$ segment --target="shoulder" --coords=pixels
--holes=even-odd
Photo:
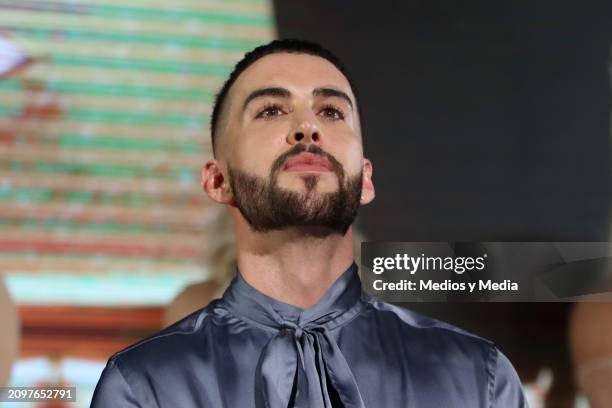
[[[168,327],[136,343],[117,352],[110,357],[95,389],[91,407],[104,407],[117,406],[134,407],[157,406],[157,395],[155,390],[167,386],[171,380],[176,384],[188,384],[185,378],[195,375],[190,359],[195,355],[201,354],[207,342],[210,342],[210,331],[215,329],[219,319],[224,319],[223,309],[219,307],[219,303],[216,299],[207,306],[196,311]]]
[[[382,347],[387,350],[397,350],[399,359],[404,355],[414,358],[415,354],[426,363],[433,364],[438,360],[458,367],[473,366],[484,372],[493,373],[497,364],[498,350],[493,342],[445,322],[425,316],[410,310],[384,302],[376,298],[368,297],[366,301],[366,311],[362,314],[364,327],[376,327],[377,337]]]
[[[385,338],[392,337],[399,339],[393,343],[393,348],[418,354],[417,359],[432,367],[442,361],[448,371],[454,369],[466,375],[472,369],[487,385],[487,397],[492,403],[491,407],[527,407],[520,380],[512,364],[493,342],[442,321],[424,316],[413,311],[384,302],[368,295],[365,299],[368,308],[364,316],[371,315],[366,320],[374,319],[381,328]]]
[[[369,310],[378,319],[394,322],[398,330],[406,330],[412,332],[417,332],[423,335],[428,333],[445,338],[454,339],[460,339],[471,343],[480,344],[484,346],[494,346],[493,342],[450,324],[433,318],[428,317],[408,309],[397,306],[383,301],[374,297],[368,296],[365,300]]]
[[[113,354],[109,359],[109,365],[114,366],[121,371],[127,368],[145,371],[152,367],[162,368],[167,364],[175,365],[184,357],[188,356],[191,350],[201,344],[202,340],[207,338],[206,333],[220,316],[217,312],[219,300],[215,300],[205,307],[192,313],[173,324],[154,334]]]

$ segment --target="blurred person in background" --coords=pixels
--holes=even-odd
[[[220,208],[211,229],[210,236],[215,238],[207,242],[206,255],[206,262],[208,273],[208,277],[205,281],[193,283],[184,288],[172,301],[165,310],[164,317],[164,326],[168,326],[174,323],[197,310],[205,306],[212,300],[221,296],[234,275],[236,266],[236,253],[232,219],[225,208]]]
[[[20,327],[17,309],[11,298],[9,293],[2,279],[0,279],[0,329],[0,356],[0,387],[7,385],[10,378],[11,368],[19,355]]]
[[[575,372],[575,379],[577,387],[586,397],[591,408],[606,408],[611,406],[612,402],[612,303],[606,302],[584,302],[575,304],[570,325],[570,336],[571,348]]]

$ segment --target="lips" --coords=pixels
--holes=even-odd
[[[332,171],[333,169],[331,163],[325,158],[320,155],[311,153],[304,152],[290,158],[286,162],[283,168],[286,171],[301,171],[324,172]]]

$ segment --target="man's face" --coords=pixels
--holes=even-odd
[[[322,58],[304,54],[277,53],[261,58],[244,71],[231,88],[219,129],[219,161],[225,163],[235,204],[255,231],[264,231],[303,226],[326,227],[333,232],[344,233],[355,218],[360,201],[362,189],[363,151],[355,98],[345,77],[334,65]]]

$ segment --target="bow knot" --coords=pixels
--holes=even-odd
[[[312,321],[301,325],[285,320],[278,329],[278,334],[273,337],[264,348],[260,357],[257,387],[259,407],[274,408],[303,407],[332,408],[332,400],[339,398],[344,408],[364,408],[363,401],[352,373],[338,346],[325,327]]]
[[[279,330],[281,335],[288,335],[292,333],[296,339],[300,340],[305,333],[309,334],[314,335],[318,332],[323,334],[326,330],[325,327],[320,325],[313,322],[309,322],[301,326],[297,324],[290,321],[284,321],[281,326]]]
[[[297,324],[290,321],[283,321],[279,330],[280,330],[280,334],[285,335],[293,334],[294,337],[299,340],[302,336],[305,331],[309,331],[307,329],[303,328]]]

